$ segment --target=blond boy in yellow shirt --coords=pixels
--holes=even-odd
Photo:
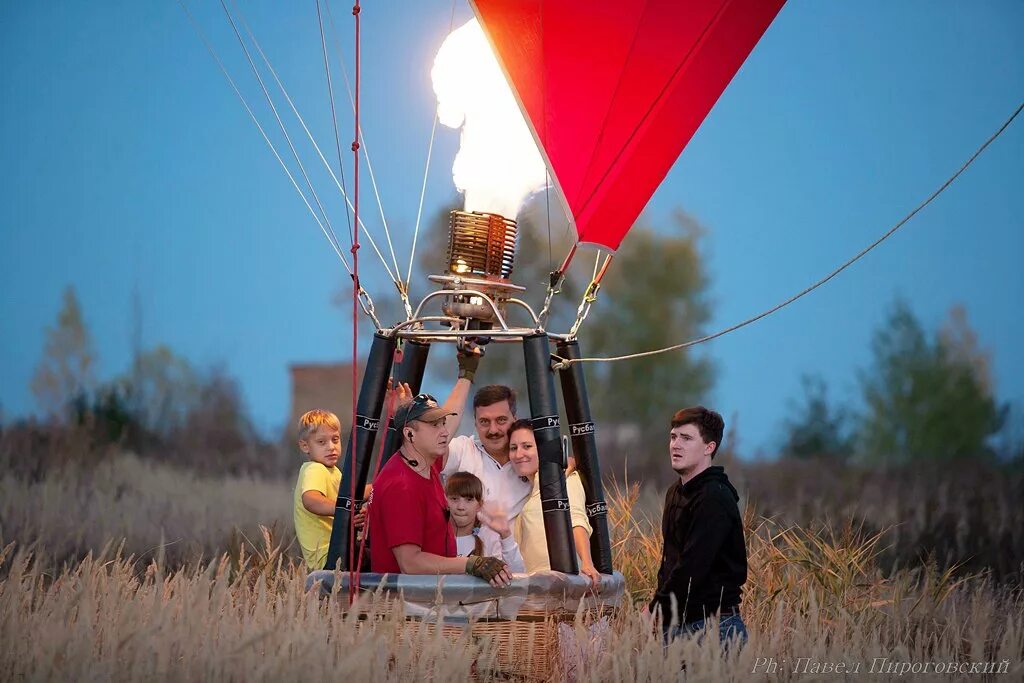
[[[329,546],[341,477],[340,471],[337,466],[340,453],[340,421],[335,414],[322,410],[310,410],[299,419],[298,444],[301,451],[310,459],[301,466],[294,492],[293,505],[296,534],[305,562],[310,570],[323,569]]]

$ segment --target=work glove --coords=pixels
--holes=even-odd
[[[506,567],[506,563],[502,560],[496,557],[488,556],[470,555],[467,559],[466,568],[465,570],[467,574],[478,577],[490,582]]]
[[[459,369],[458,378],[465,378],[472,382],[479,365],[480,359],[483,355],[483,349],[475,344],[469,343],[461,347],[457,355],[457,360]]]

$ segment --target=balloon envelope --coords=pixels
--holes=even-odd
[[[573,216],[579,241],[615,251],[643,208],[732,78],[783,5],[783,0],[471,0],[553,175],[556,186]]]

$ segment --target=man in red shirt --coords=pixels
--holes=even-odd
[[[506,586],[511,580],[511,572],[501,559],[472,555],[467,558],[456,557],[456,545],[449,517],[448,503],[439,476],[442,460],[448,449],[449,437],[446,420],[453,412],[439,406],[434,398],[426,394],[421,394],[398,408],[394,416],[394,423],[402,436],[402,444],[395,457],[390,458],[375,479],[369,511],[368,530],[371,540],[371,567],[374,572],[413,574],[469,574],[483,578],[496,587]]]

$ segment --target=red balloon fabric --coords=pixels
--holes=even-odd
[[[579,242],[615,251],[659,184],[786,0],[470,0],[520,104],[562,196],[573,215]]]

